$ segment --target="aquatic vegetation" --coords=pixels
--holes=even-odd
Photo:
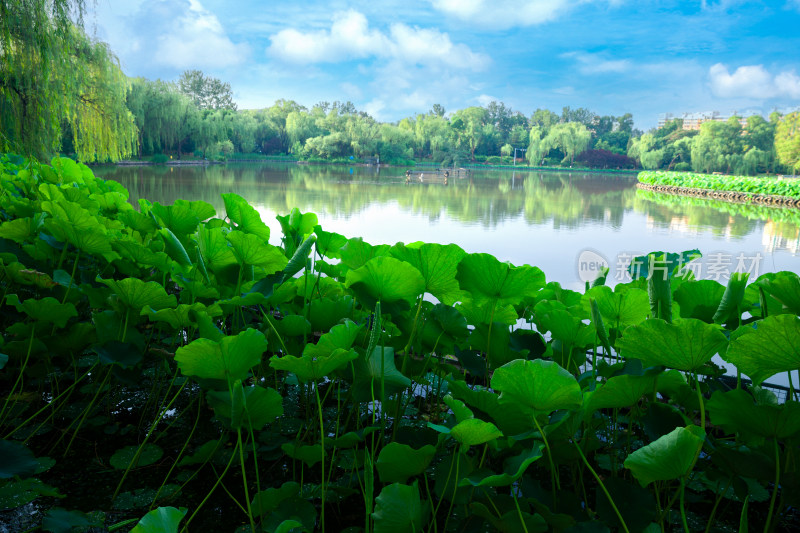
[[[279,219],[283,235],[272,235],[257,211],[235,193],[223,194],[224,214],[205,201],[161,203],[141,200],[135,209],[122,185],[94,177],[87,167],[59,159],[46,166],[7,154],[0,159],[0,287],[2,291],[0,367],[0,514],[35,506],[22,527],[59,531],[93,527],[138,531],[523,531],[723,531],[744,526],[769,532],[797,527],[800,498],[797,454],[800,404],[793,388],[779,400],[765,382],[800,369],[800,276],[791,272],[733,276],[727,285],[694,278],[687,266],[700,252],[650,253],[633,262],[631,282],[608,287],[603,276],[581,293],[563,288],[535,266],[505,264],[489,254],[468,254],[456,245],[414,243],[376,246],[322,229],[315,214],[293,210]],[[735,378],[726,377],[720,359],[739,370]]]
[[[712,175],[687,172],[655,171],[644,171],[639,173],[638,178],[641,183],[652,185],[658,185],[717,191],[726,191],[760,195],[767,195],[784,196],[792,198],[800,198],[800,181],[795,179],[784,179],[755,177]]]

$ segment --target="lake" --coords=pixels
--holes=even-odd
[[[610,267],[609,284],[629,280],[625,268],[632,257],[658,250],[676,252],[697,248],[705,255],[695,271],[700,279],[716,279],[725,284],[729,273],[739,269],[759,274],[779,270],[800,271],[800,211],[749,206],[663,195],[635,189],[635,174],[485,170],[476,170],[447,179],[430,168],[411,169],[411,180],[406,180],[405,169],[283,163],[230,163],[226,165],[181,166],[95,167],[95,175],[123,183],[135,205],[140,197],[168,205],[177,199],[205,200],[214,206],[220,216],[225,214],[221,193],[236,192],[255,206],[271,229],[271,244],[280,244],[280,226],[274,216],[287,213],[294,207],[317,214],[322,228],[377,244],[420,241],[457,244],[470,253],[485,252],[516,265],[529,264],[543,269],[549,281],[557,281],[567,288],[579,291],[594,274],[595,263],[606,261]]]

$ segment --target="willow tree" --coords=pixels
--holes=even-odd
[[[775,147],[779,160],[793,172],[800,172],[800,112],[794,112],[785,116],[777,125],[775,136]]]
[[[85,0],[0,0],[0,132],[0,150],[21,152],[33,156],[47,156],[60,150],[64,131],[71,132],[78,157],[85,161],[118,159],[130,153],[135,141],[135,128],[132,117],[125,106],[126,79],[119,67],[117,60],[105,45],[91,41],[81,30]]]

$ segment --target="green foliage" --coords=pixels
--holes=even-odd
[[[223,530],[246,519],[255,530],[488,531],[604,531],[612,527],[664,531],[678,529],[677,512],[708,528],[792,520],[800,402],[792,390],[781,403],[770,391],[742,380],[735,390],[713,358],[716,354],[758,384],[778,373],[800,370],[800,278],[789,272],[732,278],[728,287],[678,274],[700,252],[654,253],[638,258],[631,283],[591,287],[583,294],[549,283],[539,268],[502,262],[487,254],[467,254],[457,246],[419,243],[378,246],[323,230],[316,215],[295,210],[281,217],[282,243],[274,247],[259,213],[240,196],[226,193],[224,219],[207,202],[139,203],[140,212],[126,202],[127,192],[70,160],[55,159],[51,167],[7,155],[0,159],[0,286],[4,294],[0,316],[0,383],[6,393],[0,402],[0,510],[11,510],[36,501],[32,526],[51,531],[136,525],[133,531]],[[645,280],[663,266],[660,285],[648,295]],[[508,114],[495,105],[495,121],[514,132]],[[657,318],[673,301],[678,303],[671,322]],[[315,248],[324,261],[309,260]],[[284,102],[285,115],[299,112]],[[350,114],[337,106],[334,118]]]
[[[751,178],[739,176],[718,176],[703,174],[668,172],[659,171],[655,172],[646,171],[639,173],[638,178],[640,182],[652,185],[663,185],[720,191],[732,191],[753,194],[761,194],[783,196],[794,198],[800,198],[800,182],[789,180],[780,180],[773,178]]]

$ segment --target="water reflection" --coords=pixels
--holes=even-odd
[[[588,246],[607,258],[614,271],[620,256],[658,250],[679,251],[699,247],[706,255],[715,252],[769,255],[766,270],[798,270],[796,256],[800,251],[800,212],[793,210],[731,204],[717,201],[664,195],[635,189],[635,176],[578,172],[564,173],[486,171],[450,176],[446,185],[443,176],[430,169],[413,170],[407,181],[404,168],[381,168],[279,164],[238,164],[201,167],[109,167],[96,169],[96,175],[117,180],[129,189],[134,204],[140,197],[167,204],[179,199],[206,200],[221,214],[225,213],[221,193],[236,192],[256,206],[277,237],[279,227],[274,217],[296,207],[317,213],[324,229],[362,238],[375,244],[401,241],[456,242],[469,252],[486,252],[513,263],[538,265],[552,278],[574,288],[581,287],[576,265],[577,255]]]

